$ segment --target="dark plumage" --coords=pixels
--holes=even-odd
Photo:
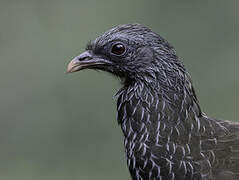
[[[190,77],[182,63],[177,57],[174,49],[168,42],[145,26],[138,24],[128,24],[118,26],[106,32],[88,45],[86,51],[72,60],[68,66],[68,72],[74,72],[83,69],[97,69],[109,72],[121,78],[124,85],[117,94],[118,99],[117,104],[118,118],[118,122],[121,126],[124,136],[124,141],[127,158],[127,164],[133,180],[225,180],[239,180],[239,124],[210,118],[201,111]]]

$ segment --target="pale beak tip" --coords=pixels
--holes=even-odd
[[[68,74],[74,72],[75,67],[76,69],[76,64],[77,64],[74,58],[73,60],[71,60],[67,67],[66,74]]]

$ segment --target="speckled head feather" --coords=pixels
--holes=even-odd
[[[178,59],[172,46],[165,40],[157,34],[153,32],[148,28],[142,25],[138,24],[127,24],[118,26],[106,32],[101,36],[100,36],[93,41],[87,46],[87,50],[91,50],[96,54],[106,56],[103,58],[106,58],[113,63],[113,66],[109,66],[108,69],[103,69],[111,72],[115,75],[119,76],[128,80],[133,80],[149,78],[149,79],[157,73],[158,73],[158,69],[165,69],[172,70],[170,66],[175,66],[174,69],[183,68],[182,63],[178,61]],[[125,53],[119,56],[116,56],[110,52],[112,45],[118,43],[123,43],[126,49]]]
[[[95,69],[109,72],[123,79],[123,86],[119,91],[117,95],[118,99],[117,101],[118,121],[122,129],[124,137],[124,142],[128,166],[133,180],[221,180],[225,179],[230,180],[234,180],[239,179],[239,124],[217,120],[207,117],[201,110],[189,75],[170,44],[160,36],[141,24],[127,24],[115,27],[106,32],[88,45],[85,52],[73,59],[68,66],[68,72],[73,72],[85,69]]]

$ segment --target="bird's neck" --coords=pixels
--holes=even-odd
[[[177,127],[182,129],[189,128],[188,126],[193,123],[194,127],[196,128],[198,125],[199,118],[201,114],[200,108],[194,96],[190,94],[192,90],[185,85],[179,91],[175,91],[169,88],[167,90],[163,87],[153,87],[142,82],[134,82],[128,86],[121,89],[118,94],[117,108],[118,114],[118,123],[121,125],[126,141],[135,141],[141,143],[147,143],[148,146],[158,143],[164,144],[168,142],[171,136],[180,136]],[[195,119],[192,123],[190,119]]]

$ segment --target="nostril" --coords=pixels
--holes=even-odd
[[[78,60],[80,61],[87,60],[85,59],[89,60],[93,58],[89,56],[84,56],[86,57],[78,57]]]
[[[78,62],[79,61],[88,60],[92,59],[92,56],[90,52],[86,51],[87,52],[84,52],[77,57]]]

